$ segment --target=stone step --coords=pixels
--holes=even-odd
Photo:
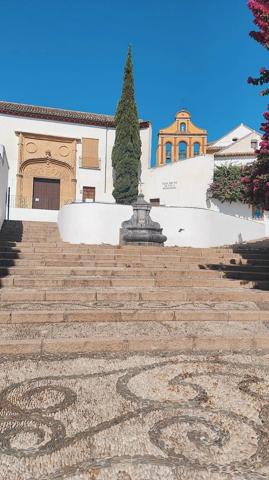
[[[36,244],[43,243],[50,244],[50,239],[55,242],[60,243],[61,243],[61,239],[60,236],[53,233],[49,233],[46,235],[39,235],[41,236],[33,235],[24,235],[21,242],[16,242],[19,247],[20,244],[31,243],[38,243]],[[8,234],[6,237],[0,236],[0,239],[2,244],[6,244],[8,239],[11,237]]]
[[[125,303],[100,301],[90,302],[82,302],[78,305],[71,302],[60,302],[23,302],[19,303],[1,302],[0,317],[0,324],[17,324],[56,323],[113,322],[127,322],[131,321],[138,322],[142,321],[144,322],[151,321],[162,322],[167,321],[171,322],[176,321],[185,322],[202,321],[209,322],[213,321],[224,322],[236,321],[245,322],[269,322],[269,310],[260,310],[254,302],[229,302],[229,306],[226,302],[201,302],[197,303],[193,302],[166,302],[165,306],[157,302],[127,302]]]
[[[148,261],[139,262],[139,259],[133,261],[107,260],[106,261],[91,259],[88,255],[84,255],[82,259],[78,256],[71,256],[71,260],[61,256],[54,259],[46,256],[36,255],[34,256],[21,257],[17,258],[15,254],[11,259],[8,255],[4,256],[7,258],[0,258],[0,266],[2,267],[25,266],[23,265],[34,267],[46,266],[55,267],[59,266],[66,267],[82,267],[127,268],[141,268],[152,269],[156,268],[156,262]],[[180,258],[175,262],[158,262],[158,269],[166,268],[170,269],[173,267],[177,269],[195,269],[220,270],[224,271],[233,269],[234,270],[265,271],[269,271],[269,263],[264,262],[240,263],[234,263],[234,262],[224,265],[222,262],[211,264],[199,262],[187,262],[185,258]]]
[[[85,244],[71,244],[60,241],[56,238],[55,241],[51,236],[43,242],[41,238],[36,241],[30,239],[26,241],[20,242],[0,241],[0,249],[7,248],[12,248],[21,249],[25,247],[33,246],[44,247],[52,249],[56,247],[78,250],[84,249],[88,251],[101,253],[105,255],[109,254],[122,254],[130,256],[147,255],[174,257],[180,255],[194,256],[199,258],[205,256],[219,257],[217,256],[231,257],[229,256],[241,257],[240,254],[227,249],[219,250],[221,249],[187,249],[183,247],[173,247],[161,248],[153,247],[152,249],[143,247],[132,248],[119,246],[121,247],[109,245],[105,246]],[[256,255],[262,255],[259,251]]]
[[[262,280],[269,280],[268,271],[261,271],[255,268],[254,271],[245,270],[245,271],[232,269],[228,271],[200,269],[193,269],[190,265],[188,269],[173,268],[175,269],[165,268],[152,270],[147,268],[142,269],[126,268],[116,268],[112,269],[109,267],[90,268],[84,267],[64,267],[36,266],[30,268],[14,266],[12,267],[0,267],[0,279],[9,275],[16,277],[25,276],[32,278],[37,277],[44,279],[59,279],[63,277],[67,278],[76,277],[85,277],[92,279],[104,277],[106,278],[115,277],[132,279],[133,278],[140,278],[149,279],[153,277],[157,279],[163,279],[168,278],[169,282],[179,279],[186,278],[210,278],[215,279],[226,278],[251,281]]]
[[[88,287],[107,287],[111,286],[118,287],[179,287],[211,287],[209,288],[219,287],[224,288],[234,286],[242,286],[245,288],[254,288],[269,289],[269,281],[257,281],[253,282],[248,280],[232,280],[225,278],[207,278],[203,277],[199,278],[194,277],[174,278],[175,279],[150,277],[151,278],[119,277],[81,277],[77,276],[61,277],[57,276],[51,277],[42,276],[42,279],[33,277],[15,276],[10,275],[0,279],[0,287],[8,286],[23,287],[27,288],[32,287],[42,288],[47,287],[67,287],[71,288]]]
[[[192,254],[197,256],[201,256],[205,253],[206,254],[209,252],[216,254],[235,254],[234,250],[231,248],[200,248],[178,247],[154,247],[132,246],[99,245],[93,244],[76,244],[66,243],[62,241],[58,241],[56,244],[69,246],[75,248],[85,247],[101,251],[105,253],[108,249],[109,250],[128,253],[139,253],[167,255],[175,255],[179,252],[182,252],[182,254]],[[9,239],[3,241],[0,240],[0,246],[22,246],[26,243],[34,243],[30,238],[28,242],[22,241],[12,241]],[[51,233],[46,239],[45,243],[49,246],[51,243]],[[40,236],[36,237],[39,241]]]
[[[57,238],[49,237],[49,241],[43,241],[43,238],[36,242],[32,239],[22,242],[1,242],[0,246],[0,250],[11,249],[22,250],[29,247],[48,248],[50,251],[57,247],[70,250],[87,251],[104,255],[125,255],[129,257],[143,256],[168,257],[174,258],[179,255],[184,256],[194,256],[198,258],[205,257],[224,257],[222,258],[231,257],[239,258],[243,257],[239,253],[235,253],[231,251],[216,251],[209,249],[200,252],[199,249],[185,250],[184,248],[170,249],[168,248],[148,250],[144,248],[140,248],[139,250],[132,249],[118,248],[111,246],[107,246],[106,248],[102,248],[95,245],[75,244],[71,244],[57,241]],[[266,254],[257,253],[256,256],[265,256]]]
[[[204,265],[200,264],[199,266],[201,269],[204,268],[212,270],[222,271],[224,272],[228,272],[232,271],[237,272],[269,272],[269,265],[264,265],[264,261],[263,263],[255,264],[248,264],[250,263],[242,264],[224,264],[220,263],[216,264],[206,264]]]
[[[263,321],[248,322],[234,321],[225,322],[217,321],[194,320],[190,322],[170,321],[165,322],[141,321],[130,321],[125,322],[111,321],[112,322],[76,323],[63,322],[57,324],[49,323],[45,324],[35,323],[29,329],[29,324],[19,324],[0,325],[0,354],[48,354],[98,352],[117,352],[162,351],[166,352],[173,351],[248,351],[252,349],[263,350],[269,350],[269,332]]]
[[[240,264],[241,259],[237,259],[229,257],[224,259],[221,257],[218,258],[214,257],[203,258],[203,259],[195,257],[179,256],[171,259],[165,257],[159,258],[144,256],[127,257],[123,255],[106,255],[106,256],[83,251],[66,251],[68,250],[60,251],[55,249],[50,252],[44,252],[34,251],[34,249],[30,249],[26,251],[14,250],[0,251],[0,259],[41,259],[52,260],[60,262],[63,260],[70,261],[78,260],[95,261],[103,265],[113,262],[128,263],[131,267],[139,263],[146,263],[157,265],[161,264],[164,265],[172,265],[181,263],[188,264],[198,264],[202,266],[226,264],[233,265]]]
[[[160,287],[152,289],[146,288],[141,289],[137,288],[117,287],[119,288],[107,287],[106,289],[98,288],[82,288],[76,289],[64,288],[60,289],[26,288],[13,287],[0,289],[0,301],[16,303],[34,301],[32,302],[43,301],[85,302],[94,301],[138,301],[157,302],[188,301],[195,302],[199,301],[218,302],[224,301],[241,302],[247,301],[252,302],[268,302],[269,308],[269,292],[239,288],[215,288],[209,289],[195,288],[172,288],[168,289]]]
[[[92,278],[97,277],[127,277],[132,278],[143,277],[147,278],[154,277],[159,278],[169,277],[167,278],[194,277],[221,278],[229,273],[229,275],[238,272],[224,272],[216,270],[196,269],[193,270],[189,265],[188,269],[178,268],[171,269],[165,268],[160,269],[156,268],[153,270],[146,268],[141,269],[133,268],[121,268],[101,267],[97,268],[77,267],[78,268],[67,267],[35,266],[30,268],[14,266],[12,267],[0,267],[0,278],[7,275],[20,276],[37,276],[41,277],[62,276],[77,276],[84,277],[84,276]],[[256,273],[258,274],[262,276],[264,273]]]

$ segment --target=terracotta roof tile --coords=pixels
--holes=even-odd
[[[225,153],[225,152],[222,153],[221,151],[217,153],[214,154],[215,158],[220,157],[256,157],[255,151],[253,149],[253,152],[229,152]]]
[[[0,101],[0,114],[32,118],[36,118],[63,122],[110,127],[114,127],[114,117],[110,115],[98,114],[86,112],[39,106],[17,103]],[[140,128],[147,128],[151,122],[140,120]]]

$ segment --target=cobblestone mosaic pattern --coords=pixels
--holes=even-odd
[[[108,354],[29,357],[7,357],[0,360],[0,480],[222,480],[269,480],[269,352],[186,354],[178,352],[170,354],[165,353],[116,355]]]
[[[92,310],[101,309],[114,311],[115,309],[120,310],[132,310],[139,309],[158,310],[161,308],[168,310],[170,309],[175,310],[228,310],[226,309],[235,310],[268,310],[267,302],[261,302],[257,303],[248,301],[242,302],[221,301],[217,302],[169,302],[165,301],[135,302],[98,301],[94,302],[22,302],[18,303],[6,302],[1,302],[0,306],[0,310],[54,310]]]

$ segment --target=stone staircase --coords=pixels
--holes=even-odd
[[[56,224],[41,222],[10,222],[5,222],[0,234],[0,353],[71,353],[75,352],[172,350],[265,349],[269,347],[269,263],[269,247],[266,242],[243,245],[239,247],[202,249],[171,247],[118,247],[106,245],[71,245],[61,241]]]

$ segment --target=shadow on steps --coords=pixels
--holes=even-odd
[[[233,251],[237,256],[240,255],[240,258],[236,257],[228,263],[198,265],[201,269],[206,268],[206,269],[222,271],[224,274],[224,278],[235,280],[240,280],[242,286],[247,285],[252,289],[269,290],[269,239],[265,239],[254,242],[233,246]]]
[[[17,247],[16,242],[21,242],[23,235],[23,223],[20,221],[4,221],[2,228],[0,232],[0,288],[4,286],[3,283],[3,278],[10,276],[9,268],[15,265],[15,260],[19,257],[20,249]]]

